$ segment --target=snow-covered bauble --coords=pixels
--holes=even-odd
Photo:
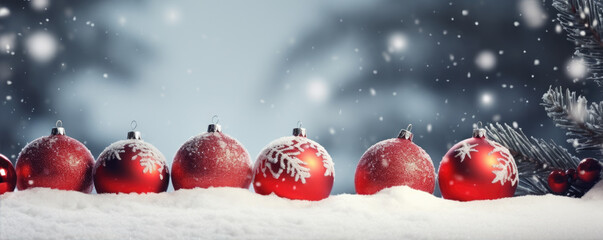
[[[226,134],[222,133],[220,125],[216,123],[209,125],[207,132],[193,137],[184,143],[176,153],[172,167],[172,183],[175,190],[182,188],[189,189],[198,187],[202,188],[215,187],[230,187],[249,188],[252,178],[252,169],[250,156],[241,143]]]
[[[293,130],[293,136],[285,137],[276,140],[267,145],[261,152],[256,161],[254,168],[254,176],[253,185],[256,192],[260,194],[267,195],[273,193],[278,196],[291,199],[308,200],[320,200],[328,197],[331,191],[334,180],[334,164],[330,156],[322,146],[306,137],[306,132],[304,128],[298,127]]]
[[[17,188],[20,190],[36,187],[43,187],[64,190],[72,190],[90,193],[93,187],[92,176],[92,170],[94,163],[94,158],[85,145],[74,139],[65,135],[65,130],[62,126],[62,121],[57,121],[56,127],[52,129],[50,136],[41,137],[31,142],[24,147],[20,153],[16,164],[17,180]]]
[[[12,192],[16,186],[16,182],[17,178],[15,170],[12,164],[8,158],[1,154],[0,155],[0,195],[5,193],[8,192]]]
[[[435,188],[435,170],[431,158],[423,149],[412,142],[413,135],[410,131],[410,124],[408,130],[402,130],[397,137],[379,142],[369,148],[362,156],[356,170],[355,179],[355,186],[357,194],[373,194],[385,188],[396,186],[408,186],[414,189],[432,193]]]
[[[438,181],[442,196],[447,199],[464,201],[492,199],[496,199],[513,196],[518,185],[518,171],[513,157],[507,148],[497,143],[486,138],[486,129],[480,128],[474,130],[473,137],[462,141],[453,146],[443,158],[440,164],[438,176]]]
[[[100,154],[94,167],[94,182],[97,193],[157,193],[166,191],[169,184],[169,173],[165,158],[161,152],[152,145],[146,142],[141,139],[141,133],[137,131],[130,131],[127,136],[127,140],[118,141],[110,145]]]

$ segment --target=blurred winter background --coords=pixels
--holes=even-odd
[[[529,135],[565,142],[564,131],[555,127],[539,104],[541,96],[551,85],[568,87],[594,100],[601,100],[601,93],[592,82],[583,79],[587,70],[579,59],[572,59],[573,44],[566,40],[550,1],[534,0],[502,1],[492,0],[436,1],[204,1],[117,1],[14,0],[0,2],[0,151],[14,161],[23,146],[35,138],[49,134],[57,119],[61,119],[69,135],[85,143],[96,157],[110,143],[124,138],[132,120],[136,120],[145,140],[157,146],[171,162],[175,151],[190,137],[204,131],[214,115],[219,115],[224,132],[236,138],[245,145],[253,159],[263,146],[276,138],[290,134],[300,119],[310,137],[325,146],[336,163],[336,179],[333,193],[354,193],[353,178],[356,164],[364,151],[378,141],[396,136],[400,129],[412,124],[416,142],[429,153],[437,169],[440,159],[452,144],[471,135],[472,125],[477,122],[503,122],[522,129]]]

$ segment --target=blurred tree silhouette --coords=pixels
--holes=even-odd
[[[119,58],[118,52],[128,48],[128,54],[142,59],[150,51],[140,42],[124,34],[116,38],[116,34],[102,18],[96,21],[90,17],[96,9],[107,5],[142,4],[141,1],[123,3],[119,1],[78,1],[56,0],[54,1],[3,1],[1,7],[6,7],[11,13],[7,16],[0,18],[0,38],[4,39],[0,59],[0,94],[2,98],[0,108],[3,116],[0,120],[0,151],[14,160],[24,143],[33,139],[26,139],[19,130],[28,128],[32,120],[46,119],[53,120],[60,117],[56,110],[56,104],[51,96],[58,94],[67,94],[48,87],[55,85],[57,81],[63,81],[73,74],[91,69],[110,73],[118,79],[133,79],[135,72],[132,63]],[[34,41],[31,37],[39,33],[48,33]],[[88,144],[97,145],[92,138]]]

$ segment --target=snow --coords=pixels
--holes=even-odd
[[[524,21],[528,27],[533,28],[538,28],[542,26],[546,23],[547,17],[546,12],[544,11],[542,2],[538,0],[522,0],[518,2],[518,8],[522,15]]]
[[[388,40],[388,51],[391,53],[399,52],[403,51],[407,48],[408,42],[407,37],[402,33],[397,32],[391,35]]]
[[[586,74],[588,71],[588,69],[583,59],[579,58],[581,59],[572,59],[568,62],[566,67],[567,71],[567,75],[571,78],[575,79],[579,79],[584,78]]]
[[[484,71],[488,71],[493,69],[496,65],[496,60],[497,62],[496,56],[492,51],[488,50],[484,50],[480,52],[479,52],[476,57],[475,59],[475,63],[480,70]]]
[[[39,11],[45,10],[49,5],[49,0],[32,0],[31,2],[31,6],[34,10]]]
[[[329,87],[325,82],[325,81],[319,78],[312,80],[307,83],[306,92],[308,99],[313,102],[318,103],[322,103],[326,101],[329,97],[330,93]]]
[[[6,17],[10,15],[10,10],[8,8],[4,7],[0,7],[0,18]]]
[[[483,93],[481,96],[481,104],[485,106],[488,106],[492,105],[493,101],[493,96],[489,93]]]
[[[386,189],[375,195],[336,195],[317,202],[290,200],[273,196],[263,196],[244,189],[230,188],[196,189],[156,194],[112,194],[94,195],[77,192],[45,189],[35,189],[10,193],[0,196],[0,239],[241,239],[462,239],[596,239],[603,234],[600,221],[603,216],[603,181],[581,199],[576,199],[552,195],[518,197],[489,201],[458,202],[441,199],[427,193],[404,187]]]
[[[36,61],[43,63],[47,62],[53,59],[56,54],[58,48],[56,39],[49,33],[42,31],[37,31],[27,38],[26,45],[30,56]]]

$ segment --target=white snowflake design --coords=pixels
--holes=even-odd
[[[493,183],[500,182],[502,186],[508,181],[510,181],[513,187],[518,181],[518,172],[517,167],[513,158],[511,154],[508,149],[501,145],[493,141],[485,139],[494,149],[487,155],[491,155],[495,153],[499,153],[503,158],[497,158],[497,164],[493,165],[493,167],[498,169],[491,171],[496,175],[492,182]]]
[[[455,156],[455,157],[459,157],[460,155],[461,162],[463,162],[466,155],[470,160],[471,158],[471,152],[477,152],[479,151],[474,148],[475,147],[479,144],[475,144],[471,145],[466,142],[463,142],[461,147],[453,151],[458,152]]]
[[[131,148],[133,152],[138,152],[129,160],[134,160],[139,159],[140,166],[144,166],[143,173],[151,173],[154,171],[162,172],[166,166],[165,158],[160,151],[153,146],[141,140],[135,140],[124,140],[116,142],[112,144],[103,151],[103,154],[108,154],[108,159],[114,159],[121,160],[121,154],[125,152],[125,148],[126,146]],[[163,174],[159,174],[159,178],[163,181]]]
[[[270,172],[274,179],[278,179],[283,172],[295,178],[295,181],[301,181],[304,185],[306,182],[306,178],[311,178],[310,169],[304,166],[308,165],[297,157],[297,156],[305,151],[302,146],[308,145],[308,147],[313,148],[317,150],[316,156],[321,157],[325,171],[324,176],[334,176],[334,164],[330,156],[324,148],[317,143],[309,139],[302,137],[286,137],[269,144],[270,148],[266,154],[267,158],[267,161],[261,164],[257,170],[256,168],[256,173],[261,171],[265,178],[266,176],[266,168]],[[279,164],[279,167],[277,171],[273,171],[273,164]]]

